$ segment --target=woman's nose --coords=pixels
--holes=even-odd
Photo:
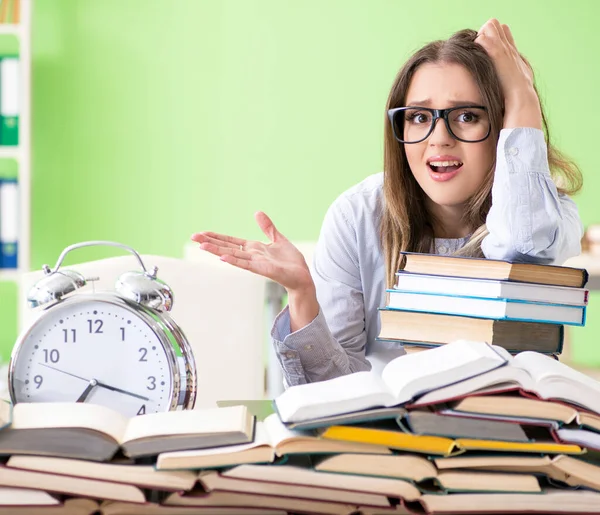
[[[429,144],[433,146],[438,145],[449,146],[453,144],[455,140],[449,132],[445,123],[442,118],[438,118],[434,123],[434,128],[428,139]]]

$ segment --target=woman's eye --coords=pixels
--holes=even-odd
[[[472,123],[477,121],[478,119],[477,115],[471,112],[463,112],[458,115],[457,119],[459,122],[468,123]]]
[[[410,113],[406,118],[408,122],[417,124],[421,124],[428,123],[429,121],[429,117],[428,113]]]

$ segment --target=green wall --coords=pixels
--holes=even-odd
[[[599,81],[597,21],[600,17],[600,3],[595,0],[430,0],[426,2],[384,0],[35,0],[33,31],[33,185],[32,267],[54,262],[63,247],[81,240],[107,239],[125,242],[141,252],[179,256],[191,232],[209,229],[247,237],[261,237],[252,215],[258,208],[270,214],[282,232],[294,240],[315,240],[326,208],[340,192],[382,167],[382,131],[386,96],[396,71],[411,52],[425,43],[466,27],[477,29],[492,15],[510,25],[520,49],[534,63],[555,142],[580,163],[586,178],[585,190],[576,198],[584,223],[600,222],[600,210],[596,198],[600,180],[591,150],[597,146],[597,85]],[[9,312],[3,322],[3,347],[15,340]],[[73,255],[74,262],[113,254],[96,250]],[[589,343],[581,344],[584,360],[592,360]],[[580,332],[578,342],[592,337]]]

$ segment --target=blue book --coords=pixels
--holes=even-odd
[[[389,289],[387,308],[417,312],[455,315],[500,320],[511,320],[583,326],[585,322],[586,306],[579,306],[533,302],[503,298],[496,298],[472,297],[456,295],[446,295],[430,293],[422,293],[393,289]]]
[[[17,179],[8,179],[4,178],[0,180],[0,268],[9,269],[16,269],[18,265],[19,202],[18,182]]]

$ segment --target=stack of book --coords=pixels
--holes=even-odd
[[[260,420],[243,404],[221,408],[142,415],[129,420],[103,406],[73,403],[4,404],[0,413],[5,425],[0,431],[0,455],[6,456],[0,468],[0,513],[93,515],[194,514],[324,514],[367,515],[401,513],[600,513],[600,383],[543,354],[529,351],[513,356],[501,347],[463,340],[391,360],[380,375],[365,371],[325,381],[291,387],[273,402],[273,413]]]
[[[405,265],[396,275],[397,281],[394,288],[388,290],[386,307],[380,310],[381,327],[378,339],[400,343],[409,352],[448,343],[457,339],[471,339],[501,346],[512,353],[530,350],[557,356],[562,352],[564,337],[564,325],[584,326],[589,291],[584,288],[588,278],[586,270],[576,268],[509,262],[494,260],[409,253],[403,253]]]

